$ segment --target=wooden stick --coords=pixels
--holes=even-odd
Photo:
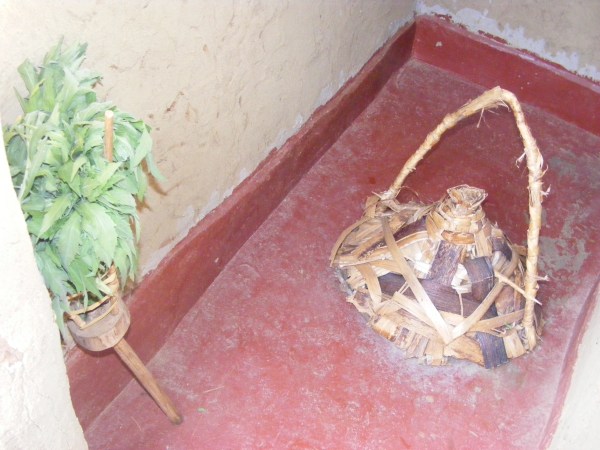
[[[157,404],[173,424],[181,424],[182,418],[176,409],[170,398],[164,393],[153,376],[140,359],[125,339],[121,339],[113,348],[121,359],[133,373],[140,383],[152,397]]]
[[[176,409],[170,398],[164,393],[151,373],[123,337],[113,348],[121,359],[131,371],[140,383],[142,385],[173,424],[181,424],[182,418]],[[104,156],[110,163],[113,159],[114,119],[114,112],[108,109],[105,114]],[[119,290],[118,281],[115,290]]]
[[[114,112],[108,109],[105,113],[105,118],[104,129],[105,133],[104,138],[104,155],[107,161],[112,162],[113,158],[113,149],[114,133],[113,129],[114,123]]]

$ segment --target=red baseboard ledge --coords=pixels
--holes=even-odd
[[[600,87],[596,84],[483,36],[472,34],[440,18],[418,17],[414,23],[402,29],[325,105],[319,108],[296,135],[289,139],[281,149],[272,152],[250,177],[234,190],[233,194],[196,226],[161,263],[158,268],[144,278],[127,299],[132,315],[132,326],[126,338],[144,362],[149,361],[162,346],[177,325],[237,251],[317,160],[321,157],[373,99],[393,74],[412,57],[450,71],[485,88],[500,85],[516,93],[521,101],[541,108],[590,132],[600,135]],[[72,401],[82,426],[85,430],[122,390],[132,377],[113,352],[107,351],[101,354],[90,354],[75,348],[68,357],[67,366],[70,380]]]

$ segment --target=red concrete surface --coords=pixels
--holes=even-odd
[[[596,237],[600,229],[600,138],[537,108],[525,105],[526,116],[549,168],[544,184],[552,189],[545,206],[541,243],[541,273],[551,277],[539,290],[547,322],[542,341],[535,351],[493,371],[456,361],[443,368],[423,366],[416,361],[402,359],[401,351],[367,328],[358,312],[346,302],[327,260],[331,247],[341,231],[361,215],[362,203],[368,194],[386,189],[407,158],[442,117],[482,92],[481,87],[423,62],[412,60],[395,71],[379,94],[299,182],[227,264],[166,341],[149,365],[184,415],[183,425],[173,426],[133,380],[85,431],[91,449],[237,449],[241,448],[460,449],[540,448],[549,434],[571,370],[573,352],[598,278],[600,245]],[[414,189],[425,203],[439,199],[446,188],[463,183],[487,189],[490,194],[484,207],[515,242],[524,243],[527,219],[526,167],[514,163],[522,152],[519,134],[508,111],[500,109],[467,120],[449,133],[409,178],[401,199],[411,198]]]

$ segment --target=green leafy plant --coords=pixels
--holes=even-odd
[[[41,65],[37,68],[28,60],[17,68],[28,92],[24,98],[16,92],[24,114],[12,125],[4,129],[4,138],[13,184],[22,208],[34,247],[37,263],[50,292],[58,325],[64,333],[63,313],[69,309],[68,296],[83,292],[85,306],[100,299],[109,290],[100,279],[113,263],[124,285],[127,279],[134,280],[138,258],[137,245],[140,229],[137,203],[143,200],[148,184],[145,168],[156,178],[162,178],[152,160],[150,129],[145,123],[118,109],[109,102],[99,102],[93,88],[101,79],[99,75],[82,68],[87,46],[82,44],[63,49],[62,40],[47,53]],[[103,154],[104,116],[107,110],[114,111],[114,161],[107,161]]]

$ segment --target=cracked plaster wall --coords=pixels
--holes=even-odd
[[[64,34],[66,43],[89,42],[87,65],[105,75],[101,93],[124,109],[144,119],[154,128],[155,154],[159,167],[168,179],[158,191],[151,191],[142,214],[141,272],[148,272],[209,212],[221,203],[243,179],[251,173],[270,151],[279,147],[301,127],[315,109],[334,95],[339,89],[401,25],[412,19],[414,7],[413,0],[313,0],[246,0],[242,1],[208,0],[193,2],[161,0],[129,0],[64,1],[6,0],[0,4],[0,28],[3,33],[0,49],[4,63],[0,70],[0,109],[5,122],[12,121],[18,112],[18,105],[12,93],[12,86],[22,86],[16,74],[16,66],[27,57],[39,62],[47,49]]]
[[[549,61],[559,64],[568,70],[600,82],[600,25],[600,2],[596,0],[527,0],[517,1],[471,0],[417,0],[416,5],[416,14],[438,14],[449,16],[456,22],[475,32],[481,31],[501,38],[515,48],[527,50]]]
[[[0,140],[0,195],[2,207],[0,211],[0,284],[2,288],[2,312],[0,316],[0,449],[87,449],[82,430],[72,407],[58,330],[55,325],[49,297],[40,274],[36,269],[33,251],[25,224],[21,217],[20,206],[12,188],[4,147]]]

